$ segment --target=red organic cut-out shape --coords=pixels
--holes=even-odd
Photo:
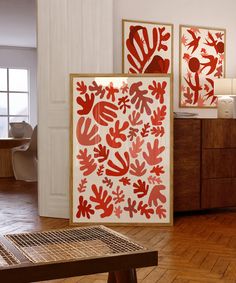
[[[168,73],[169,68],[170,64],[170,60],[168,59],[164,59],[160,56],[159,55],[155,55],[152,59],[152,60],[148,67],[146,68],[145,73]]]
[[[215,72],[214,77],[221,78],[223,75],[223,68],[221,64],[220,66],[216,68],[216,74]]]
[[[146,215],[144,216],[148,219],[150,219],[151,215],[154,214],[154,210],[152,208],[148,208],[148,205],[143,203],[143,201],[140,201],[138,205],[138,212],[139,210],[141,215]]]
[[[106,135],[106,140],[109,146],[114,148],[118,148],[122,146],[121,142],[117,142],[117,139],[124,141],[126,140],[126,135],[121,132],[125,131],[129,126],[129,124],[126,120],[123,124],[120,129],[120,122],[118,119],[115,123],[115,127],[109,129],[109,134]]]
[[[211,98],[211,104],[214,103],[217,97],[215,96],[214,95],[214,81],[212,79],[208,78],[206,78],[206,79],[210,85],[211,86],[211,90],[210,88],[209,91],[204,95],[208,98],[207,99]]]
[[[81,181],[79,185],[78,186],[78,190],[80,193],[85,192],[86,188],[87,180],[86,178],[82,179],[81,180]]]
[[[100,176],[102,176],[104,172],[104,165],[100,165],[97,171],[97,175]]]
[[[107,177],[106,177],[102,180],[102,184],[103,182],[107,187],[112,188],[113,184],[112,180]]]
[[[103,162],[108,159],[109,154],[110,150],[105,147],[107,146],[102,146],[102,144],[99,144],[97,149],[95,146],[94,151],[94,157],[97,158],[97,159],[99,163]]]
[[[113,200],[115,201],[115,205],[116,204],[123,202],[124,200],[125,194],[124,196],[124,191],[120,189],[120,185],[119,187],[118,185],[115,191],[112,191],[113,196],[114,194]]]
[[[78,121],[76,129],[76,134],[78,142],[82,145],[88,146],[97,144],[98,143],[102,140],[101,139],[100,135],[97,134],[98,130],[98,129],[97,125],[95,125],[90,129],[92,119],[88,118],[81,117]],[[81,129],[84,128],[84,130]]]
[[[117,116],[116,112],[118,109],[118,107],[110,102],[102,101],[96,104],[93,109],[93,116],[97,123],[103,126],[107,126],[108,124],[108,122],[113,122],[114,119],[118,117]]]
[[[131,183],[131,182],[130,178],[126,177],[121,177],[123,178],[119,179],[119,183],[120,182],[125,186],[132,184]]]
[[[150,173],[155,173],[156,176],[160,176],[162,174],[166,172],[163,170],[163,166],[161,166],[157,165],[159,166],[154,166],[152,170],[151,169]]]
[[[92,93],[93,91],[96,96],[100,96],[101,100],[103,98],[105,94],[105,90],[102,85],[100,85],[98,86],[96,82],[97,81],[93,81],[91,86],[89,86],[89,89]]]
[[[131,140],[129,141],[133,141],[133,140],[137,135],[137,134],[139,131],[140,130],[132,127],[129,128],[129,133],[127,137]]]
[[[142,124],[143,122],[144,121],[140,120],[141,114],[138,112],[134,110],[132,113],[132,116],[131,113],[128,117],[129,120],[132,126],[137,126]]]
[[[131,170],[129,171],[131,175],[138,176],[142,176],[146,173],[147,169],[145,169],[145,164],[144,160],[140,165],[139,160],[136,159],[135,162],[135,164],[131,163],[130,166]]]
[[[76,216],[78,218],[85,217],[89,219],[90,219],[90,215],[92,215],[96,212],[92,209],[92,205],[88,203],[88,201],[83,198],[85,197],[81,196],[79,197],[79,201],[78,210]]]
[[[119,219],[121,215],[123,211],[122,211],[120,206],[116,207],[114,209],[114,213]]]
[[[106,175],[111,176],[121,176],[125,175],[128,171],[129,170],[129,166],[130,160],[128,152],[125,152],[124,154],[124,158],[122,158],[119,152],[115,152],[115,156],[118,161],[120,162],[121,166],[122,167],[117,166],[112,160],[109,160],[107,164],[111,169],[106,169]],[[114,170],[111,170],[112,168]]]
[[[170,36],[170,34],[171,33],[167,32],[164,34],[166,28],[164,27],[160,28],[159,26],[158,29],[160,37],[158,48],[158,51],[162,50],[166,51],[168,50],[168,46],[163,43],[164,42],[168,40],[169,40]]]
[[[86,94],[87,90],[87,86],[85,85],[84,81],[79,82],[75,83],[77,84],[77,86],[76,90],[80,92],[81,96],[82,95]]]
[[[200,64],[204,67],[201,68],[201,73],[205,68],[209,67],[208,74],[207,72],[206,76],[212,74],[215,70],[218,62],[218,58],[213,56],[213,55],[202,54],[202,56],[203,58],[209,60],[206,62]]]
[[[156,139],[153,144],[153,147],[152,147],[150,142],[147,143],[147,147],[148,153],[144,152],[143,153],[143,157],[147,162],[148,164],[152,166],[152,165],[156,165],[162,161],[162,159],[161,157],[157,157],[164,151],[165,147],[163,146],[159,147],[159,141],[160,140]]]
[[[132,158],[137,158],[139,153],[141,152],[143,143],[144,143],[144,139],[143,141],[140,137],[137,137],[135,142],[132,142],[132,147],[129,148],[129,151]]]
[[[186,90],[186,92],[183,92],[185,99],[186,97],[185,102],[191,104],[192,104],[193,100],[193,94],[194,93],[190,92],[190,87],[187,87]]]
[[[149,196],[148,202],[149,206],[152,206],[153,205],[157,207],[158,205],[158,200],[162,203],[166,203],[166,199],[165,195],[164,195],[160,192],[163,190],[165,190],[165,186],[163,185],[155,185],[152,190]]]
[[[122,94],[127,93],[128,93],[129,88],[127,83],[123,82],[121,87],[120,88],[120,89],[122,93]]]
[[[157,176],[151,176],[151,174],[148,178],[149,185],[150,184],[161,184],[162,183],[161,179],[156,177]]]
[[[160,82],[152,81],[153,85],[149,85],[148,88],[150,91],[151,89],[151,94],[158,100],[162,105],[164,102],[164,95],[166,92],[165,87],[166,89],[167,83],[166,81]]]
[[[146,114],[149,115],[151,114],[151,110],[148,104],[152,104],[153,103],[153,99],[145,96],[148,92],[146,89],[142,90],[139,88],[143,85],[142,81],[141,81],[133,83],[130,87],[130,96],[133,96],[130,103],[135,104],[135,108],[141,112],[139,113],[144,113],[145,110],[146,112]]]
[[[126,112],[127,108],[130,109],[131,107],[131,105],[129,105],[130,99],[129,100],[128,96],[123,96],[125,97],[118,98],[118,101],[119,109],[123,110],[122,109],[124,110],[122,111],[124,115]]]
[[[150,128],[150,124],[148,123],[144,124],[144,125],[141,131],[141,136],[143,137],[147,137],[149,133],[150,129],[148,128]]]
[[[99,209],[103,210],[103,213],[99,216],[102,218],[108,217],[112,214],[113,210],[112,197],[109,195],[108,194],[107,190],[103,190],[102,186],[98,187],[100,188],[98,190],[97,187],[94,183],[92,186],[92,190],[94,194],[94,196],[91,196],[90,199],[93,202],[98,203],[95,207],[95,209],[99,210]]]
[[[164,206],[161,205],[159,206],[157,206],[156,211],[157,216],[158,215],[161,220],[162,216],[164,218],[166,218],[166,209],[162,207]]]
[[[134,193],[137,194],[138,199],[139,198],[141,198],[147,195],[149,187],[148,183],[147,185],[146,182],[141,180],[140,178],[137,182],[138,183],[133,183]]]
[[[113,103],[115,100],[115,96],[117,92],[118,94],[119,90],[118,88],[114,88],[112,81],[109,85],[110,86],[108,86],[105,88],[107,92],[107,99],[110,99],[110,97]]]
[[[134,214],[138,213],[137,212],[137,209],[135,208],[136,204],[136,201],[135,200],[131,201],[133,200],[129,197],[127,201],[127,206],[125,207],[124,208],[125,211],[129,212],[129,217],[132,218],[133,218]]]
[[[224,43],[222,41],[218,42],[216,38],[215,40],[213,36],[209,31],[208,33],[208,39],[205,40],[207,41],[203,44],[205,44],[214,48],[216,52],[216,54],[223,53],[224,53]]]
[[[157,127],[153,127],[151,130],[151,134],[155,136],[156,137],[160,137],[158,136],[162,137],[165,133],[165,128],[163,126],[159,126]]]
[[[129,72],[134,73],[144,73],[145,71],[145,65],[147,64],[157,48],[158,35],[157,28],[154,27],[152,31],[152,40],[149,40],[148,32],[146,27],[138,26],[130,26],[130,30],[129,37],[126,41],[126,45],[128,50],[130,54],[127,55],[127,58],[132,67],[129,68]]]
[[[192,47],[193,47],[192,52],[191,50],[191,54],[195,52],[194,51],[198,48],[199,44],[199,41],[201,37],[200,36],[198,37],[196,36],[196,32],[191,29],[187,29],[187,31],[191,36],[192,37],[191,41],[187,44],[185,45],[188,46],[188,49]]]
[[[90,154],[89,156],[86,147],[84,150],[80,150],[78,156],[77,154],[77,158],[80,160],[79,162],[81,166],[80,165],[80,170],[83,171],[84,171],[83,174],[85,176],[89,175],[95,171],[97,166],[94,160]]]
[[[151,117],[152,124],[155,126],[160,126],[164,120],[166,116],[166,111],[167,107],[165,105],[161,105],[163,106],[157,108],[157,111],[153,111],[153,115]]]
[[[76,100],[78,104],[83,108],[79,110],[77,110],[77,112],[78,114],[83,115],[87,115],[91,110],[93,106],[94,100],[95,99],[94,94],[90,94],[92,95],[90,97],[86,92],[85,96],[85,100],[83,100],[83,98],[79,96]]]

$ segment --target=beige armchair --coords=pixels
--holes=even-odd
[[[12,148],[12,164],[14,175],[16,180],[35,181],[37,181],[37,166],[38,162],[37,153],[37,126],[36,126],[33,131],[31,138],[31,140],[26,144],[18,147]]]

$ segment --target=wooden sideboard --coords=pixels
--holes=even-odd
[[[11,148],[27,143],[31,139],[27,138],[23,138],[19,139],[13,138],[6,138],[4,139],[0,139],[0,178],[5,177],[12,177],[14,176],[12,166],[11,152]]]
[[[175,211],[187,211],[223,207],[236,206],[236,119],[183,119],[174,119],[174,207]]]

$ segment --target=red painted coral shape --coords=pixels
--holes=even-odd
[[[150,208],[149,208],[147,204],[143,203],[143,201],[140,201],[138,205],[138,211],[139,211],[141,215],[143,215],[148,219],[150,219],[152,214],[154,214],[154,209]]]
[[[141,164],[137,158],[135,161],[135,164],[133,163],[130,164],[130,168],[131,168],[129,172],[131,175],[138,176],[143,176],[147,171],[147,169],[145,169],[145,162],[144,160]]]
[[[152,125],[157,126],[158,126],[162,125],[162,121],[163,122],[165,118],[167,113],[166,112],[167,108],[164,104],[163,106],[157,108],[157,111],[153,111],[153,115],[151,117]]]
[[[95,121],[99,124],[103,126],[107,126],[109,122],[110,123],[113,122],[116,117],[117,119],[117,115],[116,112],[118,109],[118,107],[112,103],[106,101],[97,102],[93,109],[93,114]]]
[[[130,160],[128,152],[125,152],[124,154],[124,158],[121,156],[119,152],[116,152],[115,155],[116,159],[118,160],[121,165],[121,167],[120,167],[114,163],[111,159],[108,162],[108,166],[112,169],[106,169],[106,175],[111,176],[120,176],[124,175],[128,172],[129,168],[129,166]]]
[[[95,205],[95,209],[99,210],[99,209],[103,210],[103,213],[100,214],[101,218],[109,217],[112,214],[113,210],[112,198],[109,194],[108,196],[108,191],[102,188],[102,186],[99,187],[99,190],[95,184],[93,184],[91,189],[92,189],[94,196],[91,196],[90,199],[93,202],[97,203],[96,207]]]
[[[113,129],[113,127],[109,129],[109,134],[106,135],[106,139],[107,143],[110,147],[117,148],[121,147],[122,143],[119,141],[116,140],[121,140],[122,142],[126,141],[126,135],[123,133],[122,132],[126,130],[129,126],[129,124],[126,120],[120,128],[120,122],[118,119],[115,123],[115,127]]]
[[[138,213],[137,212],[137,209],[135,208],[137,203],[136,200],[133,200],[129,197],[127,201],[127,206],[123,207],[125,208],[123,209],[129,213],[129,217],[132,218],[133,218],[134,214]]]
[[[147,144],[147,148],[148,152],[143,152],[143,157],[150,166],[155,165],[156,165],[162,161],[162,158],[158,156],[165,150],[165,147],[163,146],[159,147],[159,140],[157,139],[155,139],[153,145],[153,147],[149,141]]]
[[[134,192],[137,196],[139,198],[141,198],[147,195],[149,187],[148,183],[147,185],[146,182],[141,180],[140,178],[137,182],[138,183],[135,183],[133,184]]]
[[[115,201],[115,205],[116,204],[123,202],[124,200],[125,194],[124,196],[124,191],[120,189],[120,185],[119,187],[118,185],[115,191],[112,191],[113,196],[114,194],[113,200]]]
[[[96,212],[92,209],[92,205],[88,203],[88,201],[83,198],[85,197],[81,196],[79,198],[78,210],[76,216],[77,218],[86,217],[88,219],[90,219],[91,215],[92,215]]]
[[[80,165],[80,170],[83,171],[83,175],[86,176],[91,174],[95,171],[97,166],[94,159],[92,157],[88,152],[86,148],[84,149],[79,151],[79,155],[78,153],[77,157],[80,161],[79,162],[81,166]]]
[[[82,179],[81,178],[80,184],[78,186],[78,190],[80,193],[85,192],[86,188],[87,180],[86,178]]]
[[[161,193],[161,191],[166,189],[167,188],[163,185],[157,185],[153,187],[149,196],[148,202],[149,206],[152,206],[153,205],[157,207],[158,205],[158,201],[160,201],[162,203],[166,203],[167,200],[165,195]]]
[[[108,150],[106,146],[102,146],[102,144],[99,144],[97,149],[95,146],[94,151],[94,157],[97,158],[98,162],[101,163],[108,159],[109,154],[110,150],[109,149]]]
[[[166,92],[165,87],[166,89],[167,83],[166,81],[160,82],[153,81],[153,85],[149,85],[148,88],[150,91],[151,89],[151,94],[158,100],[162,105],[164,102],[164,95]]]
[[[130,156],[133,158],[137,158],[139,153],[142,151],[142,146],[144,142],[144,140],[143,140],[138,136],[136,139],[136,141],[132,142],[132,147],[129,148]]]
[[[81,117],[78,121],[76,129],[76,135],[78,142],[82,145],[88,146],[97,144],[98,143],[101,141],[101,138],[99,134],[98,133],[98,126],[96,125],[91,126],[92,119],[88,118]]]

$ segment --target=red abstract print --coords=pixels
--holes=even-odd
[[[73,143],[73,167],[74,185],[73,198],[74,222],[114,222],[127,223],[131,221],[140,223],[148,221],[155,223],[164,223],[169,221],[170,175],[169,168],[170,144],[170,78],[166,76],[162,77],[151,77],[142,78],[138,77],[121,78],[117,81],[109,77],[102,83],[95,78],[79,77],[74,80],[73,107],[74,114],[73,123],[74,138]]]
[[[124,27],[123,32],[123,45],[124,50],[123,59],[124,67],[123,71],[126,73],[171,73],[172,63],[172,25],[163,24],[159,23],[137,22],[124,20],[123,23]]]
[[[200,108],[209,107],[213,108],[217,106],[217,99],[214,95],[214,86],[213,79],[224,77],[225,63],[225,30],[218,30],[196,27],[181,26],[180,30],[181,36],[180,49],[180,67],[181,71],[180,92],[180,107],[193,107]]]

